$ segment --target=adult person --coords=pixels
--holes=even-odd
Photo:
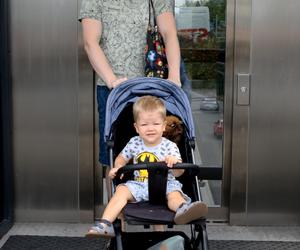
[[[82,22],[84,47],[90,62],[98,77],[97,82],[97,96],[99,117],[100,145],[99,162],[105,165],[109,165],[109,161],[104,139],[105,110],[107,98],[111,89],[116,87],[127,79],[144,76],[144,50],[146,43],[146,34],[149,18],[149,2],[145,0],[83,0],[79,16],[79,20]],[[164,40],[169,69],[168,79],[181,87],[179,68],[180,68],[180,50],[178,41],[175,21],[173,13],[174,7],[174,0],[152,0],[154,6],[158,28]]]

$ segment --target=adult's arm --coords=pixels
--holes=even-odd
[[[102,30],[102,25],[100,21],[93,19],[87,18],[82,19],[83,36],[84,48],[88,56],[90,62],[92,66],[95,71],[103,80],[106,84],[108,88],[114,88],[127,78],[122,78],[118,79],[114,73],[111,66],[108,61],[102,49],[99,44],[101,36]]]
[[[174,16],[172,12],[165,12],[159,15],[158,14],[157,19],[156,19],[159,31],[161,34],[163,38],[165,44],[166,50],[166,54],[168,62],[169,70],[169,74],[168,79],[173,82],[181,86],[180,77],[180,48],[177,36],[177,32],[176,27],[175,20]]]

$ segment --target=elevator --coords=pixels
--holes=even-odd
[[[85,55],[82,49],[80,34],[80,26],[77,20],[78,5],[77,1],[42,1],[32,0],[28,1],[12,0],[10,4],[10,14],[12,83],[13,147],[13,160],[15,187],[15,221],[53,221],[70,222],[93,221],[93,173],[94,165],[93,132],[94,128],[93,119],[93,73],[87,61],[82,59]]]
[[[193,32],[186,22],[181,22],[181,49],[192,84],[193,109],[199,138],[197,153],[202,164],[218,165],[222,170],[222,180],[208,180],[203,183],[205,191],[210,190],[208,221],[222,222],[234,225],[300,225],[300,208],[298,180],[300,176],[298,145],[300,138],[299,97],[299,52],[300,36],[298,30],[300,2],[290,0],[211,0],[206,1],[175,1],[175,14],[198,13],[188,8],[197,8],[197,2],[205,5],[206,30],[191,19]],[[11,163],[6,163],[12,174],[14,222],[91,222],[104,204],[103,172],[99,168],[97,156],[98,148],[98,117],[95,100],[95,76],[83,48],[81,26],[77,19],[81,1],[61,0],[10,0],[9,5],[9,52],[11,81],[11,137],[7,142],[11,143]],[[221,136],[214,134],[214,122],[222,119],[223,129]]]

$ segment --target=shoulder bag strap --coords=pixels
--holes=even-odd
[[[155,11],[155,9],[153,3],[153,1],[151,0],[149,0],[149,17],[148,26],[152,25],[151,24],[150,21],[151,23],[151,8],[153,11],[153,23],[155,28],[156,24]]]

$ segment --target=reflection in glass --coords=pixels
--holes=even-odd
[[[187,73],[192,85],[191,93],[191,101],[196,129],[198,156],[197,163],[222,166],[222,161],[223,129],[223,111],[224,89],[225,55],[225,27],[225,12],[226,4],[225,0],[175,0],[175,10],[176,22],[181,50],[181,54]],[[221,205],[221,181],[215,181],[209,180],[202,183],[201,193],[210,206]]]

